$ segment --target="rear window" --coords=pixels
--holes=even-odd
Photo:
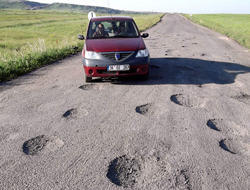
[[[139,37],[139,32],[138,32],[134,22],[130,20],[131,21],[121,20],[115,20],[109,21],[111,20],[107,21],[99,21],[91,22],[89,28],[87,36],[88,39],[107,38],[132,38]]]

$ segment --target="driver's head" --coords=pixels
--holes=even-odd
[[[126,31],[125,23],[123,22],[121,22],[120,25],[120,30],[122,31]]]
[[[103,31],[104,29],[104,25],[103,24],[99,24],[98,27],[100,31]]]

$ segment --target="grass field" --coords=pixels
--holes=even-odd
[[[50,63],[81,51],[83,44],[83,42],[77,39],[77,35],[81,34],[85,35],[88,22],[87,14],[64,12],[35,11],[15,10],[0,10],[0,82],[17,77],[18,76]],[[150,27],[160,21],[160,18],[164,15],[128,15],[134,18],[141,32],[142,31]],[[101,16],[99,13],[97,16]]]
[[[241,44],[242,45],[250,49],[250,14],[196,14],[191,16],[189,15],[184,15],[191,21],[209,28],[220,33],[225,35],[235,40]]]

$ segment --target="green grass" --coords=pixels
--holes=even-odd
[[[196,14],[191,16],[189,15],[185,15],[188,19],[198,24],[202,25],[211,29],[227,36],[235,40],[245,47],[250,49],[250,14]]]
[[[140,31],[141,32],[151,27],[160,21],[160,20],[164,14],[160,15],[134,15],[132,16],[136,23]]]
[[[81,34],[85,35],[88,22],[87,14],[79,13],[62,12],[42,11],[11,10],[10,10],[0,10],[0,82],[2,82],[16,77],[40,67],[64,58],[76,53],[82,50],[83,42],[77,39],[77,35]],[[141,32],[142,31],[157,23],[163,15],[129,15],[134,18]]]

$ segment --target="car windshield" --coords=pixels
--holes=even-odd
[[[136,27],[135,26],[134,22],[130,20],[129,21],[123,20],[111,20],[107,21],[95,21],[91,22],[89,28],[87,36],[88,39],[108,38],[134,38],[139,37],[139,34]]]

